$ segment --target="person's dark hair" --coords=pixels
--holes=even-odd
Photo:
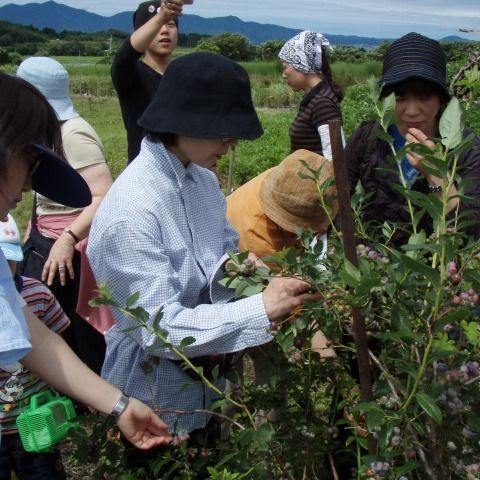
[[[329,56],[327,52],[328,48],[323,44],[321,48],[322,50],[322,66],[321,70],[323,75],[325,79],[330,85],[333,91],[337,97],[339,102],[343,99],[344,95],[342,87],[338,84],[333,81],[333,77],[331,67],[330,68]]]
[[[55,112],[43,95],[31,84],[20,78],[0,72],[0,176],[4,177],[7,164],[17,158],[29,154],[32,149],[32,144],[41,144],[64,156],[61,137],[60,126]]]
[[[398,83],[384,86],[381,92],[380,98],[384,98],[393,93],[397,96],[404,96],[407,94],[412,94],[420,97],[428,95],[438,95],[442,105],[446,105],[450,99],[450,97],[444,89],[439,85],[433,82],[419,78],[413,77]]]
[[[177,134],[166,132],[147,132],[147,136],[150,140],[154,141],[161,142],[168,148],[176,145],[178,136]]]

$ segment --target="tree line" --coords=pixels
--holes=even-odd
[[[23,56],[32,55],[57,56],[94,56],[105,57],[106,62],[110,59],[128,34],[118,30],[89,33],[73,31],[67,31],[57,32],[50,28],[38,29],[32,26],[24,26],[0,20],[0,65],[11,64],[18,64]],[[214,36],[202,35],[195,33],[179,33],[179,45],[185,47],[222,54],[237,61],[271,60],[276,58],[284,40],[270,40],[258,45],[252,44],[247,37],[238,33],[222,33]],[[385,40],[376,48],[364,48],[338,45],[330,52],[331,62],[339,61],[353,63],[360,63],[370,61],[381,61],[389,42]],[[459,62],[466,61],[470,53],[480,48],[480,42],[442,42],[448,62]]]

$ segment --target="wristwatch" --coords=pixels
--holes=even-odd
[[[438,193],[442,192],[442,186],[440,185],[429,184],[428,187],[429,192],[432,193]]]
[[[76,243],[80,242],[80,238],[72,231],[70,227],[66,227],[64,230],[64,232],[71,236],[74,239],[75,243]]]
[[[114,406],[110,414],[116,417],[118,417],[124,412],[127,407],[129,403],[129,397],[123,394],[122,394]]]

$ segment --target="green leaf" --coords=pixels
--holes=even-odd
[[[375,133],[376,137],[384,141],[389,144],[392,144],[393,140],[392,136],[383,130],[379,129],[376,129],[374,133]]]
[[[397,476],[397,478],[400,476],[413,471],[414,469],[418,467],[419,463],[415,461],[407,461],[407,462],[400,466],[396,467],[395,472]]]
[[[409,237],[407,245],[411,247],[413,246],[417,246],[425,244],[426,239],[426,235],[424,231],[420,231],[422,232],[414,233]],[[416,255],[414,251],[411,251],[407,252],[407,256],[408,256],[415,259]]]
[[[440,285],[440,276],[439,272],[435,269],[419,262],[411,258],[406,255],[401,255],[401,260],[411,271],[416,272],[422,275],[430,280],[433,285],[438,289]]]
[[[135,305],[138,301],[140,296],[140,292],[138,291],[128,297],[126,301],[126,308],[129,309]]]
[[[349,260],[345,258],[343,267],[340,273],[342,279],[349,285],[353,287],[357,287],[360,283],[361,279],[361,273],[359,269],[352,264]]]
[[[442,144],[448,149],[454,148],[460,144],[462,140],[462,134],[464,127],[464,110],[459,101],[456,97],[452,97],[442,114],[439,124],[439,131],[442,138]]]
[[[182,350],[190,345],[191,345],[196,342],[196,339],[194,337],[190,336],[183,338],[180,343],[179,348]]]
[[[416,400],[419,405],[425,412],[428,416],[432,418],[437,425],[442,425],[442,413],[440,409],[436,403],[435,400],[425,393],[419,391],[415,396]]]
[[[154,331],[157,332],[160,330],[160,322],[163,317],[163,306],[162,306],[156,315],[152,325]]]
[[[465,320],[460,323],[465,333],[465,335],[469,342],[477,346],[480,346],[480,324],[477,322],[466,322]]]

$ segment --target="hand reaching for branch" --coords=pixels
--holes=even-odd
[[[295,309],[300,306],[305,302],[319,299],[317,294],[308,293],[311,284],[299,279],[279,277],[274,277],[262,294],[263,301],[266,313],[270,321],[276,322],[281,320],[291,313]]]
[[[167,425],[147,406],[135,398],[130,398],[129,403],[126,409],[118,418],[117,422],[118,426],[127,439],[137,448],[142,449],[149,449],[156,446],[164,444],[171,444],[172,438],[167,429]]]

